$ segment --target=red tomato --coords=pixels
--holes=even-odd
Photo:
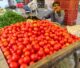
[[[11,62],[10,65],[11,68],[18,68],[18,63],[16,62]]]
[[[18,61],[19,59],[19,55],[17,55],[13,54],[12,57],[13,62],[14,61]]]
[[[29,51],[25,51],[24,55],[26,56],[30,56],[30,52]]]
[[[11,58],[6,61],[10,64],[10,63],[14,61],[12,60]]]
[[[53,49],[57,51],[61,48],[61,45],[56,44]]]
[[[36,44],[36,45],[33,46],[35,51],[38,51],[40,48],[40,46]]]
[[[10,55],[10,52],[9,51],[5,51],[4,54],[6,57]]]
[[[43,50],[39,50],[38,53],[39,56],[43,56],[44,55],[44,51]]]
[[[22,64],[21,63],[20,68],[27,68],[27,65],[26,64]]]
[[[21,50],[17,50],[16,52],[18,56],[22,54]]]
[[[36,61],[37,59],[37,55],[35,54],[31,54],[31,56],[30,57],[32,61]]]
[[[13,56],[9,55],[5,57],[8,59],[13,58],[11,57]]]
[[[27,45],[26,48],[28,50],[32,50],[32,46],[31,45]]]
[[[30,65],[34,64],[34,61],[32,61],[31,60]]]
[[[32,54],[34,54],[35,51],[33,49],[29,52]]]
[[[49,54],[50,50],[48,48],[44,48],[44,50],[45,54]]]
[[[20,58],[18,62],[19,64],[23,64],[24,63],[23,58]]]
[[[30,60],[30,57],[29,56],[25,56],[23,59],[24,63],[29,64]]]
[[[22,50],[24,47],[23,45],[18,45],[18,49]]]
[[[18,50],[18,46],[17,45],[13,45],[12,47],[14,51],[17,51]]]

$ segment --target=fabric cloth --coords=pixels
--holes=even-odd
[[[36,10],[37,8],[37,4],[34,0],[32,1],[28,4],[28,6],[29,8],[30,6],[31,10]]]
[[[31,13],[31,9],[26,5],[24,7],[25,11],[30,11]]]
[[[60,17],[59,14],[53,11],[50,12],[50,13],[43,17],[44,18],[49,19],[47,18],[51,18],[51,21],[61,23],[59,24],[63,24],[64,20],[65,13],[64,10],[61,10],[60,13]]]
[[[22,3],[18,3],[17,2],[16,7],[21,8],[25,7],[24,6],[24,4]]]

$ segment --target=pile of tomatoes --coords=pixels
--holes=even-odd
[[[2,33],[1,31],[0,38],[0,47],[3,52],[4,55],[10,68],[26,68],[30,65],[36,62],[49,55],[53,54],[58,51],[65,47],[69,46],[69,44],[71,44],[79,40],[79,38],[75,36],[68,33],[67,30],[56,25],[51,22],[46,20],[41,20],[43,21],[35,21],[31,23],[29,22],[25,22],[9,25],[11,26],[7,26],[1,29]]]

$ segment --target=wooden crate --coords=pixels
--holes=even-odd
[[[52,65],[53,65],[57,62],[61,60],[65,57],[69,55],[75,51],[79,48],[80,48],[80,41],[79,41],[77,42],[76,42],[67,47],[64,48],[54,54],[51,55],[46,57],[45,58],[41,60],[36,63],[32,64],[34,65],[29,66],[29,68],[48,68]]]
[[[80,41],[79,41],[77,42],[76,42],[67,47],[66,47],[55,53],[46,57],[39,61],[28,67],[29,68],[49,68],[52,64],[53,66],[56,62],[60,61],[65,57],[69,55],[75,51],[80,48]],[[7,64],[3,54],[0,48],[0,68],[9,68],[8,64]]]

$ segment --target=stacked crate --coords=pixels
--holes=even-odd
[[[61,6],[63,9],[64,11],[65,9],[65,24],[70,25],[72,25],[76,23],[77,15],[78,10],[78,6],[79,0],[54,0],[60,2]]]

